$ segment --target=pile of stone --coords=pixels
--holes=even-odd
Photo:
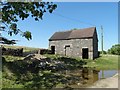
[[[57,60],[53,60],[44,56],[40,54],[31,54],[27,55],[24,59],[24,60],[33,64],[37,64],[32,66],[35,66],[41,69],[54,70],[64,69],[63,70],[66,68],[64,63],[61,61]]]
[[[30,54],[28,55],[23,59],[26,60],[41,60],[46,59],[48,58],[40,54]]]

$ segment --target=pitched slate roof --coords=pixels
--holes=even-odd
[[[75,39],[88,38],[92,38],[96,29],[96,27],[89,27],[91,28],[87,28],[75,30],[66,31],[60,32],[56,32],[50,37],[49,41],[54,40],[62,40]]]

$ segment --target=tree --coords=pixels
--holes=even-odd
[[[24,20],[28,18],[30,16],[34,18],[36,22],[37,21],[44,19],[42,18],[45,12],[47,12],[52,13],[57,7],[57,5],[51,2],[0,2],[2,6],[2,12],[0,12],[1,16],[2,14],[2,19],[1,21],[5,26],[6,27],[8,28],[7,33],[8,31],[8,35],[12,36],[14,33],[15,35],[19,34],[23,37],[24,37],[29,40],[32,39],[32,36],[30,31],[26,31],[24,32],[20,29],[19,29],[17,24],[19,17],[22,20]]]
[[[120,55],[120,44],[115,44],[117,45],[113,45],[109,50],[108,48],[108,53],[111,54]]]
[[[8,40],[7,38],[1,37],[0,38],[0,43],[5,44],[9,44],[7,45],[11,44],[14,45],[12,44],[16,44],[16,40]]]
[[[104,50],[103,49],[103,54],[107,54],[108,53]],[[99,51],[100,54],[102,54],[102,51]]]

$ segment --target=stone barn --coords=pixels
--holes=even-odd
[[[89,27],[91,28],[86,28],[82,29],[74,30],[59,32],[56,32],[50,37],[49,42],[49,49],[51,49],[52,53],[52,54],[56,54],[72,57],[79,57],[83,59],[94,59],[98,57],[98,40],[97,36],[96,27]]]

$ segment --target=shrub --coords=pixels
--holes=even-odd
[[[108,53],[111,54],[120,55],[120,44],[115,44],[117,45],[113,45],[109,50],[108,48]]]

